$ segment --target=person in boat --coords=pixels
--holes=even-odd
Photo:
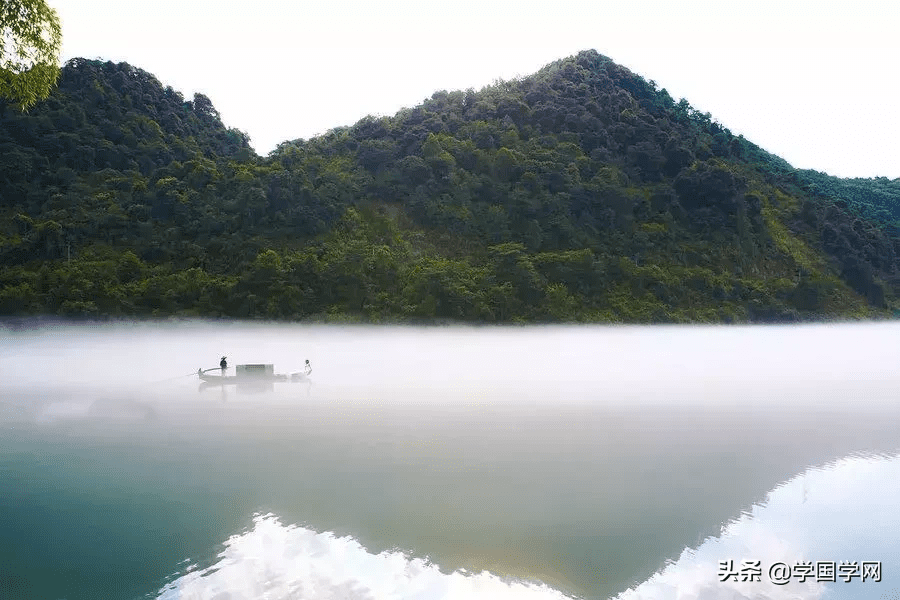
[[[307,376],[311,374],[312,370],[310,363],[311,362],[307,359],[305,362],[305,366],[304,371]]]
[[[220,366],[222,373],[222,375],[224,375],[227,369],[227,363],[226,356],[221,357]]]

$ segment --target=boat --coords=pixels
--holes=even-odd
[[[261,384],[284,382],[308,382],[312,371],[310,361],[306,359],[303,371],[293,373],[289,375],[274,373],[274,364],[244,364],[235,366],[235,375],[226,375],[227,368],[198,369],[197,374],[204,387],[212,386],[241,385],[257,386]],[[216,371],[220,374],[210,374]]]

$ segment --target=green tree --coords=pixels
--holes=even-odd
[[[47,98],[59,75],[58,59],[61,42],[61,29],[59,19],[55,11],[42,0],[5,0],[0,5],[0,97],[12,102],[24,111],[38,101]]]

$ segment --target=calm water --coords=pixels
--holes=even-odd
[[[738,328],[360,328],[185,323],[81,326],[45,323],[0,325],[0,599],[209,599],[466,598],[671,600],[862,598],[900,598],[900,378],[896,371],[900,326],[893,324]],[[196,369],[214,367],[224,353],[235,363],[274,363],[278,372],[300,371],[305,359],[312,361],[312,383],[276,384],[273,391],[199,388]],[[825,582],[816,576],[775,586],[768,575],[772,563],[867,561],[868,580]],[[761,581],[740,581],[744,559],[760,561]],[[729,559],[737,575],[723,582]],[[882,581],[872,581],[875,562]]]

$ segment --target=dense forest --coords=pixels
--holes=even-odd
[[[530,77],[498,82],[479,91],[439,91],[419,105],[389,117],[369,117],[316,138],[283,143],[267,157],[256,156],[245,133],[224,126],[210,99],[198,93],[190,101],[148,73],[127,64],[75,59],[64,65],[56,91],[25,113],[0,101],[0,315],[197,316],[341,321],[590,322],[769,322],[890,316],[899,305],[900,180],[843,180],[812,171],[799,171],[641,77],[591,50],[550,64]]]

